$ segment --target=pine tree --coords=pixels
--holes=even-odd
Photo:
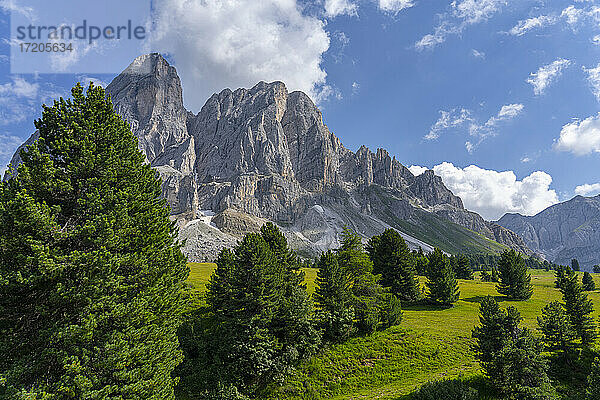
[[[453,264],[452,265],[456,278],[459,279],[474,280],[473,271],[469,259],[464,255],[460,255],[452,257]]]
[[[568,274],[568,272],[570,269],[569,267],[558,265],[555,270],[555,287],[560,289],[564,283]]]
[[[311,317],[312,310],[301,275],[298,271],[299,262],[294,253],[290,251],[282,234],[273,224],[266,224],[259,233],[247,234],[232,251],[225,249],[221,251],[216,262],[217,266],[207,286],[206,308],[199,311],[191,321],[186,333],[186,358],[183,370],[184,386],[193,393],[200,392],[209,397],[220,398],[226,393],[253,394],[285,373],[316,350],[319,340],[319,336],[313,325]]]
[[[579,263],[577,259],[572,259],[571,262],[571,266],[572,270],[577,272],[580,271],[580,267]]]
[[[485,372],[496,388],[508,398],[528,400],[545,400],[558,398],[550,383],[547,373],[548,366],[541,354],[543,349],[541,342],[532,335],[530,331],[519,327],[521,316],[513,306],[503,311],[492,297],[488,296],[480,303],[480,325],[474,328],[472,336],[477,340],[475,346],[476,356],[480,362]]]
[[[537,318],[540,332],[542,333],[544,343],[549,351],[568,351],[574,347],[574,342],[576,335],[569,318],[562,304],[557,301],[553,301],[545,306],[542,310],[541,316]]]
[[[587,379],[586,400],[600,400],[600,358],[596,357],[592,364],[591,371]]]
[[[79,84],[72,89],[72,99],[55,101],[52,107],[44,106],[41,119],[34,122],[40,139],[21,152],[22,162],[7,183],[0,183],[0,355],[0,378],[6,398],[120,398],[173,399],[175,381],[170,374],[182,359],[176,334],[184,304],[182,290],[188,272],[185,259],[176,240],[176,229],[169,219],[169,210],[161,196],[161,186],[157,174],[146,164],[128,124],[118,116],[102,88],[90,85],[86,93]]]
[[[593,278],[589,272],[585,271],[583,275],[582,282],[583,289],[586,291],[594,291],[595,289],[595,283],[593,279]]]
[[[330,341],[339,342],[343,341],[352,335],[353,331],[354,308],[352,304],[352,295],[350,283],[347,275],[338,263],[336,255],[330,251],[322,254],[318,262],[318,268],[314,298],[317,304],[319,320],[324,331],[324,338]]]
[[[498,293],[505,295],[514,300],[525,300],[531,298],[533,291],[533,287],[531,284],[531,277],[527,270],[527,268],[521,255],[513,250],[507,250],[502,253],[498,263],[498,267],[500,282],[497,286]]]
[[[388,229],[380,235],[374,236],[370,239],[367,247],[367,251],[373,263],[373,273],[382,275],[381,284],[385,287],[389,287],[391,293],[395,294],[398,298],[404,301],[415,301],[419,299],[420,295],[419,283],[415,271],[415,260],[404,240],[396,230],[392,229]]]
[[[427,275],[428,280],[426,284],[429,290],[428,297],[431,301],[446,304],[450,304],[456,302],[459,297],[459,291],[458,284],[456,280],[449,260],[440,249],[436,248],[433,253],[430,254]]]
[[[421,247],[419,247],[419,248],[415,255],[415,267],[416,271],[419,276],[425,276],[426,274],[428,263],[428,259],[427,257],[424,253]]]
[[[566,277],[560,288],[565,304],[565,309],[570,319],[571,323],[581,342],[585,346],[591,345],[596,337],[596,328],[592,315],[594,310],[592,302],[583,291],[583,289],[579,283],[576,273],[572,270],[568,268]]]

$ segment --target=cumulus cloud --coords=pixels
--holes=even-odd
[[[28,81],[21,77],[15,76],[12,81],[0,85],[0,125],[7,125],[24,121],[29,116],[33,113],[34,109],[35,100],[38,96],[40,88],[38,83]]]
[[[596,100],[600,101],[600,63],[594,68],[587,68],[583,67],[583,71],[587,73],[587,79],[593,94],[598,99]]]
[[[600,111],[597,115],[589,117],[583,120],[576,120],[562,127],[559,138],[554,140],[554,147],[556,150],[570,152],[576,155],[586,155],[594,153],[600,153]]]
[[[443,182],[453,193],[461,198],[466,208],[478,213],[488,220],[496,220],[508,212],[526,215],[533,215],[558,202],[558,197],[555,190],[549,189],[553,178],[544,171],[536,171],[519,181],[513,171],[501,171],[489,170],[473,165],[463,168],[457,167],[447,161],[433,167],[435,174],[441,177]],[[426,168],[415,166],[412,167],[416,172],[427,170]]]
[[[586,184],[580,185],[575,188],[575,193],[579,195],[586,196],[595,195],[600,194],[600,183],[596,183],[592,184]]]
[[[411,166],[407,168],[411,171],[410,172],[415,176],[418,176],[428,170],[428,168],[420,166],[414,165]]]
[[[420,51],[427,49],[432,49],[446,40],[448,36],[461,34],[468,26],[486,21],[495,14],[501,11],[502,7],[507,4],[507,0],[456,0],[451,3],[451,11],[441,15],[439,24],[435,27],[433,32],[424,36],[415,43],[415,48]]]
[[[470,110],[463,108],[456,108],[449,111],[441,110],[439,119],[432,125],[428,134],[423,137],[427,140],[434,140],[438,138],[443,131],[454,128],[466,127],[472,139],[465,143],[465,147],[470,154],[484,139],[496,135],[497,129],[501,122],[513,119],[522,113],[524,108],[523,104],[517,103],[511,104],[503,105],[496,115],[491,116],[486,122],[482,123],[475,119]]]
[[[198,110],[210,95],[225,88],[251,87],[261,80],[268,81],[281,80],[292,90],[303,90],[315,99],[323,99],[322,92],[326,84],[326,73],[321,64],[323,53],[328,50],[330,41],[323,22],[316,17],[303,14],[296,0],[233,0],[225,2],[214,0],[161,0],[156,3],[152,44],[155,49],[171,56],[184,83],[186,104],[193,110]]]
[[[393,13],[397,13],[405,9],[413,7],[415,5],[414,0],[378,0],[378,4],[380,9],[384,11]]]
[[[357,15],[357,5],[347,0],[325,0],[325,12],[326,16],[332,18],[341,15]]]
[[[536,73],[531,73],[529,78],[525,81],[533,86],[534,94],[539,95],[543,94],[546,88],[553,82],[561,76],[564,69],[571,65],[571,61],[567,59],[558,59],[550,64],[541,66]]]

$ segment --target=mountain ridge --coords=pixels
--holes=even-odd
[[[433,248],[428,241],[449,252],[467,251],[498,252],[507,246],[531,255],[525,243],[513,232],[484,220],[478,214],[465,210],[461,199],[453,194],[431,170],[416,176],[384,149],[371,150],[362,145],[356,152],[347,149],[323,122],[322,113],[307,95],[298,91],[289,92],[282,82],[260,82],[251,88],[225,89],[212,95],[196,114],[184,108],[181,82],[175,69],[158,53],[139,56],[107,86],[106,91],[111,97],[116,111],[129,123],[147,160],[161,174],[163,194],[184,237],[200,236],[209,241],[214,229],[231,233],[227,224],[248,228],[256,226],[255,219],[273,221],[283,228],[292,245],[309,255],[338,246],[337,238],[345,225],[350,227],[366,238],[391,227],[400,231],[412,248],[423,247],[427,252]],[[196,259],[214,255],[218,248],[201,250],[189,248],[185,251]],[[189,222],[206,219],[212,225],[191,231],[200,225]],[[449,232],[458,238],[454,244]],[[203,211],[217,216],[208,218]],[[227,218],[218,216],[232,211]],[[219,238],[224,243],[230,239]]]

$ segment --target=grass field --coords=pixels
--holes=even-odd
[[[554,286],[554,272],[531,270],[534,294],[530,300],[521,302],[508,300],[497,294],[494,283],[480,283],[478,273],[474,281],[459,280],[460,300],[450,308],[442,308],[428,305],[408,306],[404,308],[404,318],[401,324],[371,336],[354,338],[343,344],[331,346],[304,364],[269,396],[275,399],[400,399],[428,380],[462,376],[466,378],[480,376],[481,372],[470,348],[472,343],[471,331],[478,322],[478,309],[480,300],[487,295],[495,296],[503,308],[513,304],[523,316],[523,325],[534,329],[538,326],[536,319],[544,305],[552,301],[561,299],[561,294]],[[190,264],[191,272],[188,282],[199,292],[203,291],[215,264]],[[595,307],[595,320],[599,317],[600,291],[587,292]],[[317,270],[306,269],[307,288],[312,294]],[[596,284],[600,286],[600,278],[593,273]]]

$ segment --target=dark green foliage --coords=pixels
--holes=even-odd
[[[460,379],[450,380],[434,381],[426,383],[410,396],[410,400],[477,400],[480,398],[477,390],[471,387]]]
[[[378,282],[378,277],[372,274],[373,265],[368,255],[363,249],[362,243],[360,237],[355,233],[346,228],[342,234],[342,240],[340,248],[336,250],[337,259],[340,266],[345,273],[348,280],[351,284],[352,302],[355,314],[355,325],[358,331],[362,333],[370,333],[375,331],[380,325],[387,325],[387,317],[383,315],[384,311],[392,304],[398,303],[390,303],[389,298],[390,294],[386,294],[382,286]]]
[[[497,269],[494,268],[493,267],[489,273],[486,269],[481,272],[481,281],[484,282],[498,282],[499,280]]]
[[[182,371],[184,384],[189,396],[198,397],[218,398],[217,394],[224,390],[231,394],[237,391],[246,394],[254,393],[285,374],[301,360],[312,354],[316,349],[319,339],[311,318],[312,308],[303,281],[303,275],[299,271],[299,260],[289,249],[281,232],[269,222],[261,230],[260,234],[249,234],[232,250],[222,250],[217,260],[217,267],[207,287],[206,308],[200,311],[191,319],[189,327],[182,334],[185,340],[186,359]]]
[[[448,258],[441,250],[436,248],[429,256],[429,262],[427,274],[427,286],[429,290],[428,297],[431,301],[443,304],[450,304],[456,302],[459,297],[459,292],[458,285]]]
[[[587,379],[586,400],[600,400],[600,358],[595,358],[592,365],[590,374]]]
[[[3,398],[54,399],[78,398],[95,399],[139,398],[144,399],[173,399],[175,382],[170,373],[183,360],[176,334],[183,307],[182,287],[188,271],[176,237],[176,229],[169,219],[169,210],[161,196],[160,180],[155,172],[146,164],[128,124],[116,114],[103,89],[90,85],[87,92],[78,84],[72,91],[72,100],[59,100],[51,107],[44,106],[42,118],[34,123],[41,138],[20,153],[22,160],[16,176],[7,183],[0,183],[0,355],[0,379]]]
[[[533,336],[529,330],[518,327],[521,320],[520,313],[513,307],[509,307],[505,310],[501,309],[496,301],[488,295],[480,304],[480,325],[473,330],[473,336],[476,340],[475,348],[476,354],[485,372],[496,388],[508,398],[513,399],[553,399],[557,398],[547,375],[548,366],[546,361],[541,355],[543,348],[541,341]]]
[[[555,270],[555,287],[560,289],[563,285],[569,272],[571,269],[570,268],[566,266],[558,265]]]
[[[586,291],[591,291],[595,290],[595,283],[593,279],[593,278],[589,272],[585,271],[583,275],[582,282],[583,289]]]
[[[505,295],[514,300],[525,300],[530,298],[533,293],[533,287],[531,284],[531,277],[527,270],[524,260],[520,254],[513,250],[508,250],[503,252],[498,263],[499,280],[500,282],[497,286],[498,293]]]
[[[560,290],[563,295],[564,306],[574,329],[584,346],[591,345],[596,337],[596,328],[592,315],[594,309],[592,302],[583,291],[583,289],[579,283],[576,273],[572,270],[568,268],[563,282],[561,285]]]
[[[577,272],[580,271],[580,267],[579,263],[577,259],[572,259],[571,262],[571,266],[572,270]]]
[[[367,251],[373,263],[373,273],[381,275],[381,285],[390,288],[390,292],[394,294],[401,300],[410,302],[418,300],[420,296],[420,292],[419,283],[416,277],[415,264],[415,259],[409,249],[404,240],[396,230],[392,229],[387,229],[381,235],[373,236],[369,241],[367,247]]]
[[[600,265],[594,265],[593,268],[593,272],[596,273],[600,273]]]
[[[413,252],[413,255],[415,259],[415,267],[416,271],[419,276],[425,276],[426,274],[428,263],[428,259],[426,255],[424,253],[421,247],[420,246],[417,252]]]
[[[352,293],[349,278],[345,272],[340,266],[334,253],[330,251],[322,254],[318,262],[318,268],[314,298],[318,306],[318,318],[321,322],[324,334],[324,338],[330,341],[343,341],[352,335],[353,331],[354,308],[352,301]]]
[[[541,316],[537,318],[540,332],[542,333],[543,340],[549,351],[561,351],[565,352],[571,350],[574,346],[574,342],[576,335],[569,317],[566,313],[563,305],[556,301],[552,301],[542,309]]]
[[[464,255],[460,255],[451,257],[451,264],[456,278],[459,279],[474,280],[473,271],[471,267],[469,259]]]

